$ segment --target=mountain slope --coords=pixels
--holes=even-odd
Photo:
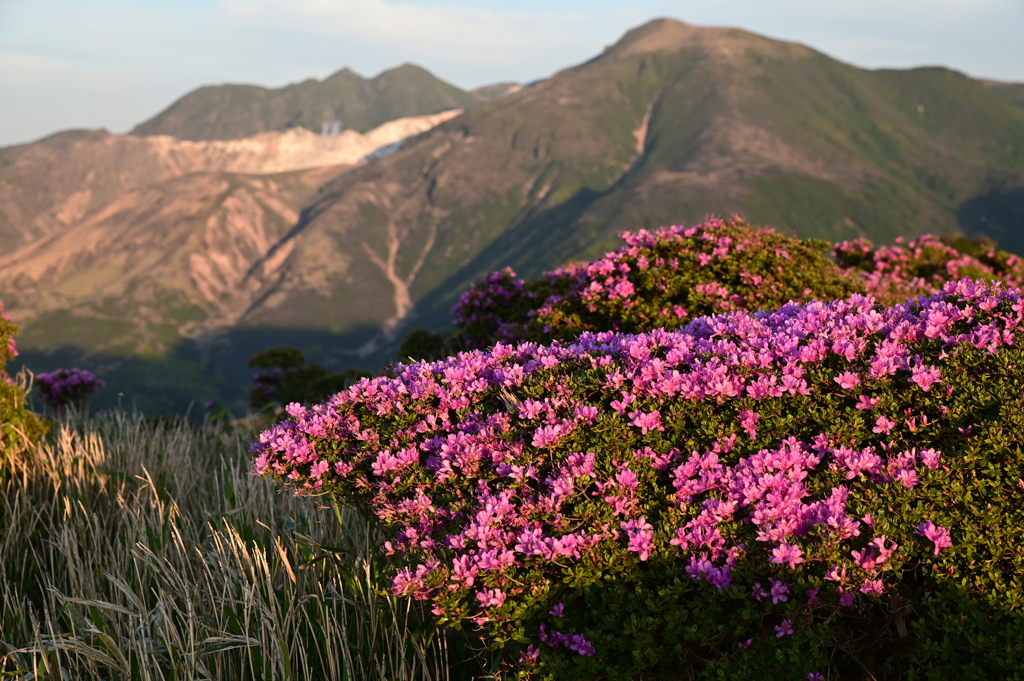
[[[267,131],[280,131],[299,126],[320,134],[324,122],[339,120],[344,128],[364,132],[398,118],[431,114],[478,105],[482,99],[440,80],[422,68],[407,63],[367,80],[346,68],[321,81],[311,79],[277,89],[231,84],[203,87],[188,93],[152,118],[138,125],[130,133],[134,135],[168,135],[184,140],[224,140],[245,138]]]
[[[61,162],[63,149],[86,142],[60,138],[32,153],[49,154],[57,176],[70,178],[17,257],[0,262],[0,297],[20,296],[26,355],[41,364],[84,351],[89,361],[120,361],[119,375],[170,385],[184,374],[224,396],[240,398],[245,356],[272,345],[299,345],[309,358],[339,369],[357,363],[372,367],[389,362],[403,332],[415,326],[444,329],[457,294],[483,273],[509,265],[527,278],[574,258],[590,258],[615,245],[622,230],[701,220],[707,214],[744,213],[750,221],[830,241],[862,236],[885,242],[898,235],[960,231],[996,236],[1010,250],[1024,251],[1024,109],[1015,103],[1015,86],[1004,90],[945,69],[867,71],[843,64],[804,46],[766,39],[737,29],[703,28],[661,19],[629,32],[597,58],[473,108],[407,141],[398,153],[358,166],[264,176],[211,172],[143,185],[114,156]],[[73,198],[92,171],[107,177],[108,197],[96,204]],[[22,186],[19,202],[0,203],[11,214],[50,191],[44,178]],[[83,331],[57,348],[52,330],[71,326]],[[67,254],[60,268],[35,266],[54,254]],[[154,259],[149,250],[175,254]]]
[[[414,264],[424,261],[407,286],[421,316],[406,323],[441,326],[457,293],[483,273],[508,265],[529,277],[572,258],[592,257],[613,244],[620,230],[699,220],[707,213],[743,212],[752,221],[831,240],[864,236],[884,240],[899,234],[993,231],[982,219],[960,224],[962,208],[990,196],[1024,186],[1024,113],[974,80],[948,70],[866,71],[840,63],[803,46],[773,41],[738,30],[697,28],[665,19],[636,29],[599,57],[437,127],[396,156],[338,178],[324,191],[330,202],[303,229],[310,235],[344,234],[345,244],[385,232],[395,235],[398,275],[412,276]],[[1000,235],[1008,248],[1024,249],[1020,231],[1011,224]],[[252,315],[253,322],[276,324],[280,314],[270,304]],[[283,297],[281,309],[296,309],[290,298]],[[393,306],[387,324],[402,310]],[[344,290],[330,294],[344,300]]]

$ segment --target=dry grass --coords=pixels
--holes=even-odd
[[[249,475],[246,449],[253,436],[252,424],[208,425],[194,429],[182,421],[158,422],[114,411],[90,420],[68,415],[34,454],[0,470],[0,590],[0,676],[24,679],[226,679],[421,679],[482,678],[482,658],[469,660],[465,641],[447,636],[427,620],[415,604],[386,595],[373,527],[355,512],[280,493],[274,485]]]

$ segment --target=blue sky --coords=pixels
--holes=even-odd
[[[1024,83],[1024,0],[632,0],[628,3],[603,0],[518,0],[511,2],[464,0],[133,0],[0,0],[0,146],[30,141],[67,128],[101,128],[123,133],[199,85],[238,81],[275,87],[312,77],[323,78],[346,65],[367,77],[407,61],[418,64],[464,89],[507,79],[526,83],[592,57],[628,30],[653,18],[667,16],[698,25],[735,26],[772,37],[800,42],[847,62],[868,68],[943,65],[977,76]]]

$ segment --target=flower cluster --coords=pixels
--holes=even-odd
[[[858,294],[835,302],[790,303],[773,312],[737,312],[693,319],[680,331],[582,333],[573,343],[499,345],[440,361],[396,366],[393,377],[366,378],[319,406],[288,405],[290,419],[261,434],[253,445],[254,473],[292,484],[298,493],[334,492],[374,513],[390,536],[383,548],[400,562],[393,591],[432,602],[434,614],[456,626],[468,621],[487,628],[495,644],[517,647],[522,665],[564,669],[568,654],[580,679],[619,664],[638,670],[630,651],[654,641],[672,654],[649,664],[691,664],[710,655],[723,635],[704,632],[709,618],[728,614],[738,642],[795,640],[821,609],[835,614],[898,592],[915,567],[944,561],[972,516],[960,506],[958,480],[984,480],[985,458],[964,455],[997,441],[983,431],[979,412],[1014,378],[996,367],[1021,360],[1018,343],[1024,305],[1019,292],[964,279],[916,302],[884,308]],[[638,592],[664,603],[664,608],[632,610]],[[1006,475],[1023,472],[1021,459],[1002,451]],[[655,634],[624,625],[641,613]]]
[[[942,239],[926,234],[907,243],[901,236],[893,246],[876,247],[867,239],[845,241],[834,246],[832,253],[840,266],[855,280],[862,284],[870,294],[882,303],[900,303],[917,296],[934,294],[947,282],[969,277],[1000,281],[1012,287],[1024,287],[1024,263],[1019,257],[1000,250],[992,243],[982,240],[970,240],[963,237],[946,237]]]
[[[694,227],[676,226],[621,235],[626,245],[594,262],[571,265],[545,274],[540,280],[528,282],[518,279],[510,268],[493,273],[465,292],[452,311],[463,342],[473,347],[485,347],[495,342],[542,341],[571,339],[583,331],[614,331],[633,332],[657,328],[680,329],[694,317],[736,310],[774,309],[791,300],[837,299],[862,290],[861,286],[845,278],[823,254],[829,245],[825,242],[787,238],[769,229],[753,229],[735,217],[728,221],[713,219]]]
[[[59,369],[53,372],[37,374],[36,379],[36,384],[44,401],[55,409],[60,409],[70,405],[83,406],[91,395],[97,392],[105,386],[105,382],[97,378],[92,372],[75,368],[69,369]]]

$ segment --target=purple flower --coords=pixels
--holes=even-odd
[[[90,395],[98,391],[105,386],[105,382],[96,378],[92,372],[75,368],[69,369],[59,369],[53,372],[36,374],[35,382],[44,401],[56,409],[61,409],[72,404],[83,406]]]
[[[772,585],[770,593],[772,597],[773,604],[775,604],[788,601],[788,595],[790,592],[789,586],[775,579],[770,579]]]
[[[562,617],[564,609],[564,604],[560,602],[553,607],[548,613],[554,617]]]
[[[777,633],[776,635],[777,639],[787,635],[792,635],[794,632],[791,621],[787,619],[782,621],[780,625],[774,626]]]
[[[915,533],[928,539],[934,543],[934,555],[940,555],[942,548],[948,548],[952,546],[951,536],[948,530],[934,524],[930,521],[925,521],[917,526]]]
[[[762,586],[760,582],[754,584],[752,591],[752,596],[758,600],[759,602],[762,601],[764,597],[768,595]]]

